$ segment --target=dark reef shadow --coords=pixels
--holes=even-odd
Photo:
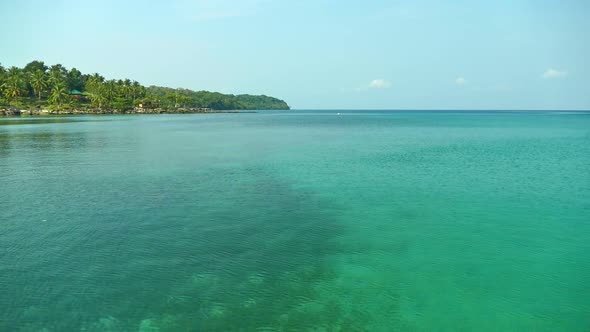
[[[68,229],[59,236],[43,238],[46,254],[42,263],[30,265],[36,272],[22,270],[3,295],[15,299],[11,311],[3,313],[5,320],[0,319],[0,328],[9,327],[25,330],[142,331],[253,331],[262,329],[286,331],[355,324],[343,318],[338,303],[320,303],[315,286],[332,279],[335,273],[326,259],[340,251],[336,238],[344,231],[338,219],[339,207],[308,192],[294,189],[286,182],[264,171],[264,167],[251,168],[239,166],[149,177],[141,176],[105,187],[99,180],[86,179],[84,195],[93,199],[66,203],[58,222]],[[10,264],[29,257],[24,253],[15,252]],[[75,205],[86,204],[87,209],[67,209]]]

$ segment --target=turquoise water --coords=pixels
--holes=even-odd
[[[440,112],[299,112],[238,114],[83,117],[36,120],[0,119],[0,331],[590,331],[590,113]]]

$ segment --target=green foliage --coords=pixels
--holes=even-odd
[[[147,95],[152,100],[161,103],[161,107],[170,108],[184,107],[191,108],[208,108],[218,110],[257,110],[280,109],[289,109],[287,103],[282,100],[272,97],[264,96],[220,94],[222,93],[203,91],[194,91],[186,89],[174,89],[165,87],[151,86],[147,88]]]
[[[6,73],[6,69],[0,64],[0,83],[2,83],[5,77]]]
[[[67,81],[67,86],[69,90],[76,90],[83,91],[85,88],[85,79],[81,72],[77,69],[76,68],[72,68],[67,74],[66,83]]]
[[[236,98],[240,104],[244,106],[244,109],[252,110],[259,109],[289,109],[289,106],[282,100],[272,97],[264,95],[257,96],[245,94],[241,95],[237,95]]]
[[[18,97],[22,95],[25,90],[26,86],[26,82],[24,78],[23,70],[13,66],[7,72],[4,76],[5,76],[4,82],[2,84],[2,88],[6,99],[10,100],[14,100],[15,104],[18,104]]]
[[[47,86],[47,83],[44,71],[43,71],[39,69],[35,71],[30,73],[29,74],[29,81],[32,88],[35,94],[38,95],[38,99],[40,100],[41,98],[41,94]]]
[[[67,72],[67,70],[60,64],[56,64],[58,65],[52,65],[49,70],[49,81],[51,85],[55,85],[66,80]]]
[[[50,98],[49,99],[52,105],[56,107],[58,111],[61,109],[63,103],[67,101],[68,93],[68,91],[66,85],[64,81],[60,81],[60,82],[55,83],[52,89]]]
[[[60,64],[56,64],[48,67],[43,61],[36,60],[29,63],[23,68],[12,67],[8,70],[0,64],[0,95],[5,98],[0,99],[0,106],[12,105],[30,108],[43,108],[50,105],[58,111],[69,105],[78,108],[88,108],[92,107],[102,110],[115,110],[124,111],[132,109],[140,104],[145,108],[162,108],[168,110],[195,108],[206,108],[216,110],[243,110],[290,109],[284,101],[269,96],[235,95],[204,91],[194,91],[180,88],[176,89],[156,86],[144,87],[139,82],[128,79],[107,80],[98,73],[90,75],[84,74],[75,68],[69,70]],[[72,90],[79,90],[83,95],[69,95]]]
[[[128,110],[132,109],[134,105],[132,100],[127,98],[115,97],[111,104],[114,109],[121,110]]]
[[[43,61],[34,60],[26,65],[23,69],[25,72],[30,73],[40,71],[44,73],[46,72],[48,68],[44,63]]]

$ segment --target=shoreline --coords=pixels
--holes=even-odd
[[[244,113],[258,113],[257,111],[251,110],[229,110],[225,111],[221,110],[167,110],[161,109],[149,110],[143,109],[145,110],[123,111],[114,110],[110,111],[100,111],[96,110],[88,111],[83,111],[79,110],[59,112],[60,113],[50,112],[46,110],[20,110],[16,111],[12,110],[0,110],[0,118],[9,118],[32,117],[38,118],[45,117],[75,116],[90,115],[148,115],[171,114],[220,114],[227,113],[231,114]]]

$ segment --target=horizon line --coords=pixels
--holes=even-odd
[[[443,108],[439,109],[423,108],[425,109],[418,108],[414,109],[382,108],[362,108],[364,109],[356,108],[294,108],[292,106],[290,110],[305,111],[373,111],[450,111],[473,112],[491,111],[504,112],[590,112],[590,109],[491,109],[459,109]]]

